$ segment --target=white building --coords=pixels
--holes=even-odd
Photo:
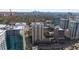
[[[70,38],[73,39],[79,39],[79,21],[76,20],[78,19],[74,20],[70,20],[69,23],[69,27],[68,28],[70,32]]]
[[[7,50],[6,41],[6,30],[0,30],[0,50]]]
[[[26,23],[24,22],[20,22],[18,23],[18,22],[14,24],[16,25],[21,25],[26,26]]]
[[[32,42],[34,45],[34,42],[43,40],[44,38],[44,24],[41,22],[33,22],[32,25]]]

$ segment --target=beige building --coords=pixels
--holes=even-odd
[[[33,22],[32,25],[32,41],[33,45],[36,41],[40,41],[44,39],[44,24],[41,22]]]

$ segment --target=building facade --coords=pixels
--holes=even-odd
[[[67,29],[68,28],[69,20],[64,18],[60,18],[60,27],[63,29]]]
[[[65,39],[64,35],[64,31],[61,27],[60,29],[60,26],[55,26],[54,34],[54,38],[58,40],[61,39]]]
[[[0,50],[7,50],[6,39],[6,30],[0,30]]]
[[[79,21],[75,20],[70,20],[69,23],[69,28],[68,26],[70,33],[70,38],[73,39],[79,39]]]
[[[44,39],[44,24],[41,22],[37,22],[35,23],[36,22],[32,23],[32,42],[33,44],[38,41],[40,41]]]
[[[26,45],[25,41],[24,28],[23,26],[15,26],[11,29],[9,29],[6,31],[6,35],[7,47],[8,50],[21,50],[25,49],[25,43]]]

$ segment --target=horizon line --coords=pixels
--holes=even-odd
[[[0,9],[0,12],[10,12],[10,10],[13,12],[79,12],[79,9]]]

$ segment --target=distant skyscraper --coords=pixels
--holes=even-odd
[[[68,28],[69,20],[64,18],[60,18],[60,27],[63,29],[67,29]]]
[[[55,26],[58,25],[59,25],[60,19],[59,17],[54,17],[53,20],[54,18],[53,22]]]
[[[6,30],[0,30],[0,50],[7,50],[6,41]]]
[[[40,41],[44,39],[44,24],[41,22],[35,22],[33,23],[32,24],[32,42],[34,45],[34,42],[38,41],[36,40]]]
[[[73,39],[79,39],[79,22],[76,18],[76,20],[69,20],[69,28],[68,26],[70,33],[70,38]]]

